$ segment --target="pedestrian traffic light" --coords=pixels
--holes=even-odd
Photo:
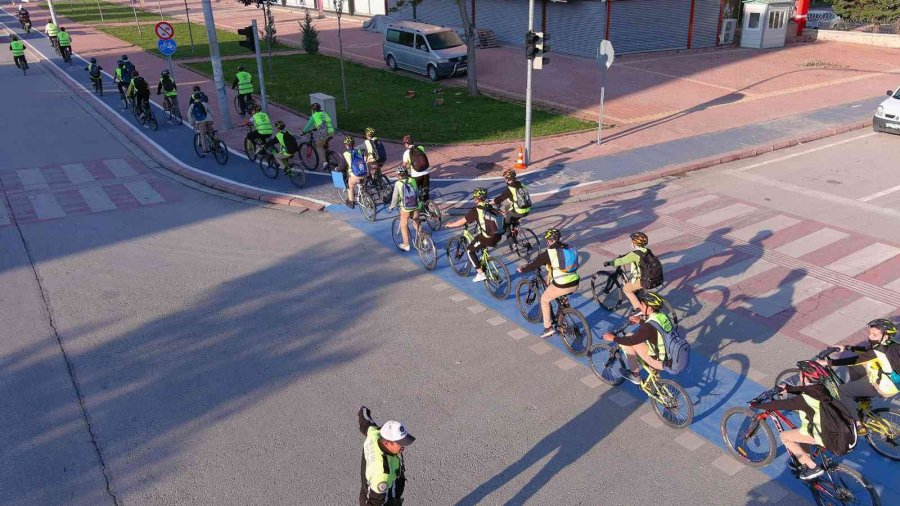
[[[539,70],[544,65],[549,63],[549,58],[544,55],[549,51],[549,48],[548,42],[549,40],[549,34],[541,32],[534,32],[537,38],[535,45],[534,68]]]
[[[247,39],[244,41],[239,41],[239,45],[248,48],[252,52],[256,51],[254,38],[254,34],[253,30],[252,25],[237,30],[238,35],[242,35]]]
[[[529,60],[533,60],[537,53],[537,49],[536,45],[538,40],[538,34],[532,31],[528,31],[525,36],[525,48],[526,58]]]

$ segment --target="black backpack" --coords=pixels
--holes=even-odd
[[[91,64],[89,67],[89,75],[94,78],[97,78],[101,76],[101,68],[100,66],[95,64]]]
[[[640,285],[645,289],[652,289],[661,286],[664,281],[663,269],[660,261],[652,252],[648,247],[645,252],[636,249],[635,252],[640,258],[638,266],[641,274]]]
[[[175,85],[174,81],[170,78],[163,78],[161,81],[162,86],[164,91],[169,92],[173,91],[175,89]]]
[[[283,147],[287,153],[294,154],[299,150],[299,146],[297,141],[295,137],[288,131],[283,131],[282,136],[284,143]]]
[[[414,170],[418,172],[422,172],[429,169],[430,165],[427,155],[417,146],[413,146],[415,147],[410,148],[410,159]]]
[[[132,82],[136,91],[140,92],[145,92],[149,91],[149,87],[146,81],[143,77],[138,76],[138,77],[133,78]]]
[[[374,149],[374,155],[375,163],[379,164],[383,164],[386,160],[386,151],[384,146],[382,142],[378,139],[372,139],[371,142]]]
[[[853,418],[845,406],[836,400],[828,400],[820,402],[820,413],[821,427],[812,428],[820,432],[825,448],[837,456],[847,455],[857,444],[857,433],[855,423]]]
[[[135,68],[133,64],[129,61],[124,63],[121,72],[121,79],[126,82],[129,82],[131,79]]]

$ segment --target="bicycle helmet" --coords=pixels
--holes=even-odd
[[[192,97],[194,100],[199,102],[201,99],[201,92],[199,91],[195,91],[192,96]]]
[[[473,198],[478,199],[486,199],[488,194],[488,193],[486,189],[482,187],[477,187],[473,192]]]
[[[96,64],[97,62],[96,58],[91,57],[93,58],[90,59],[90,63],[92,64]]]
[[[167,70],[163,70],[160,75],[162,76],[160,77],[165,77],[169,75],[169,71]]]
[[[355,139],[352,137],[349,136],[345,137],[343,142],[345,146],[351,148],[356,145],[355,144]]]
[[[828,369],[817,362],[808,360],[806,361],[801,361],[797,362],[797,365],[803,378],[809,383],[818,384],[830,378],[831,374]]]
[[[367,127],[364,132],[367,138],[368,137],[372,137],[374,136],[376,132],[374,128],[368,127]]]
[[[503,171],[502,175],[506,181],[516,181],[516,173],[514,169],[508,168]]]
[[[281,130],[285,129],[285,124],[283,121],[279,120],[274,123],[275,128]]]
[[[11,35],[11,41],[15,41],[19,40],[17,36],[18,35]]]
[[[313,103],[311,106],[313,112],[320,112],[321,110],[321,105],[318,103]]]
[[[414,144],[410,134],[405,134],[402,139],[402,143],[405,145],[412,145]]]
[[[648,236],[642,232],[635,232],[630,234],[630,238],[635,245],[639,247],[645,247],[649,242]]]
[[[193,91],[196,92],[200,92],[201,90],[200,86],[199,85],[195,85],[193,88]]]
[[[130,59],[128,57],[127,55],[123,55],[121,58],[121,61],[126,62]]]
[[[870,328],[876,328],[882,331],[883,335],[891,337],[897,334],[897,326],[891,321],[887,319],[876,319],[868,322],[867,327]]]
[[[636,293],[637,299],[657,311],[663,307],[664,303],[663,298],[654,292],[647,290],[641,290]]]
[[[245,70],[244,66],[243,65],[240,65],[237,67],[237,71],[240,72]]]
[[[552,228],[547,230],[544,234],[544,238],[548,241],[559,241],[561,234],[560,230],[556,228]]]
[[[397,172],[399,176],[405,178],[409,176],[409,171],[407,167],[403,166],[400,166],[397,168]]]

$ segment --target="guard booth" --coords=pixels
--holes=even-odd
[[[786,38],[788,24],[794,4],[794,0],[752,0],[743,3],[743,15],[741,41],[741,47],[750,48],[769,48],[784,47]]]

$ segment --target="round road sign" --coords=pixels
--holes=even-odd
[[[162,54],[166,56],[170,56],[176,52],[177,46],[176,41],[171,39],[167,40],[162,40],[158,40],[158,49]]]
[[[170,23],[162,21],[163,22],[158,22],[155,26],[155,32],[159,39],[164,40],[168,40],[173,38],[174,34],[174,28]]]

